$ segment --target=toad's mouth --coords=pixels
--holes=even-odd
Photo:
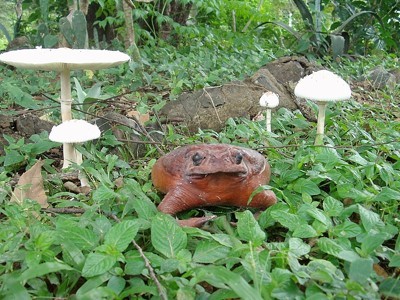
[[[247,172],[243,171],[236,171],[234,172],[217,172],[211,173],[213,172],[204,173],[200,173],[196,172],[187,174],[187,176],[191,178],[191,179],[195,179],[199,180],[204,179],[208,177],[212,178],[213,177],[224,177],[233,178],[238,177],[240,178],[245,177],[247,176]]]

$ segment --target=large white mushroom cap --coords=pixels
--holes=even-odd
[[[342,78],[335,74],[329,71],[325,70],[321,70],[313,73],[301,79],[297,84],[294,90],[295,95],[301,98],[305,98],[309,100],[325,102],[346,100],[351,97],[351,91],[350,87]]]
[[[276,94],[272,92],[265,92],[261,97],[259,101],[261,107],[262,106],[268,108],[274,108],[278,106],[279,104],[279,96]]]
[[[61,71],[66,69],[71,70],[98,70],[116,66],[129,60],[130,58],[127,54],[117,51],[102,50],[82,49],[71,49],[67,48],[49,49],[35,48],[37,49],[26,49],[11,51],[0,54],[0,61],[16,67],[20,67],[28,69],[51,71]]]
[[[53,127],[49,135],[49,138],[51,141],[63,143],[80,143],[96,139],[100,137],[100,130],[97,125],[94,125],[86,121],[82,120],[72,119],[73,120],[66,121],[57,126],[53,126]]]

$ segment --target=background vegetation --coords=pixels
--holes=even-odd
[[[202,130],[190,135],[184,128],[168,125],[159,132],[166,139],[160,146],[165,152],[183,144],[224,142],[257,149],[269,158],[273,173],[269,188],[277,194],[279,203],[260,213],[257,220],[249,210],[219,207],[212,210],[200,209],[183,213],[179,218],[212,213],[219,217],[204,229],[180,228],[172,217],[158,213],[156,207],[162,197],[152,186],[150,178],[151,167],[160,154],[154,144],[146,144],[143,158],[136,158],[127,144],[107,131],[97,143],[79,147],[86,159],[80,168],[87,174],[93,188],[89,194],[76,194],[65,188],[58,176],[59,157],[53,155],[56,145],[48,140],[47,133],[25,137],[7,133],[3,135],[7,143],[0,161],[0,294],[2,299],[56,298],[99,299],[167,299],[273,299],[397,299],[399,294],[400,242],[399,232],[400,172],[400,137],[399,88],[377,90],[355,83],[357,79],[379,65],[389,69],[399,69],[399,1],[218,1],[214,0],[134,2],[135,6],[130,8],[134,40],[129,40],[123,1],[89,1],[85,27],[75,27],[69,47],[82,44],[82,29],[87,29],[88,47],[119,50],[129,53],[133,59],[131,63],[110,70],[75,73],[74,98],[82,97],[81,90],[97,97],[89,112],[100,115],[109,109],[133,108],[156,119],[157,111],[166,101],[172,101],[184,91],[220,84],[251,74],[267,62],[284,55],[301,54],[334,71],[353,84],[353,100],[328,108],[326,146],[314,147],[315,123],[309,122],[298,111],[278,110],[273,116],[273,134],[265,132],[265,122],[231,118],[222,132]],[[74,3],[55,1],[19,1],[1,1],[0,6],[0,36],[3,49],[58,46],[65,38],[65,29],[62,25]],[[0,65],[0,118],[33,112],[59,123],[58,107],[51,99],[57,99],[57,81],[52,73],[15,69]],[[37,202],[27,199],[21,203],[10,202],[13,180],[36,163],[42,158],[46,192],[50,208],[42,209]]]

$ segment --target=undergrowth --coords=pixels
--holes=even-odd
[[[399,271],[400,265],[399,209],[400,197],[400,142],[399,103],[399,89],[365,92],[375,101],[338,103],[327,108],[325,146],[313,146],[316,124],[308,121],[297,111],[292,112],[282,108],[273,114],[272,133],[265,132],[265,122],[230,118],[222,132],[203,130],[191,136],[180,128],[168,126],[164,132],[166,143],[160,146],[166,152],[180,145],[195,143],[228,143],[255,149],[267,156],[272,168],[271,183],[263,189],[272,189],[278,197],[278,203],[262,212],[228,207],[201,208],[180,214],[178,218],[214,214],[218,216],[203,229],[179,227],[173,217],[158,212],[156,208],[162,197],[153,187],[150,178],[151,168],[160,154],[154,145],[146,145],[144,158],[133,160],[125,145],[108,132],[97,143],[79,147],[85,158],[81,168],[86,174],[93,188],[89,194],[76,194],[65,189],[59,177],[50,175],[57,172],[46,152],[55,146],[46,140],[46,133],[19,141],[7,136],[6,155],[0,159],[0,283],[0,298],[5,299],[55,298],[98,299],[233,299],[395,299],[400,293]],[[151,94],[170,89],[171,99],[184,90],[222,83],[254,70],[257,64],[244,66],[253,56],[258,64],[268,56],[264,50],[243,53],[225,52],[217,57],[219,45],[215,45],[212,52],[201,47],[207,41],[195,40],[196,50],[184,44],[180,52],[172,52],[167,46],[156,53],[145,52],[143,56],[147,65],[144,85],[152,87]],[[10,202],[11,180],[16,174],[34,164],[40,156],[44,161],[45,186],[49,208],[44,209],[34,201],[27,199],[21,203]],[[22,101],[38,90],[32,86],[46,81],[46,76],[34,79],[31,73],[18,71],[17,80],[12,73],[0,85],[10,85],[1,95],[10,102],[1,104],[2,111],[14,105],[31,108]],[[115,79],[113,87],[105,86],[106,93],[112,94],[125,89],[124,84],[137,78],[122,67],[116,73],[125,73],[125,78]],[[332,65],[342,76],[355,77],[356,63],[367,64],[367,60]],[[143,106],[148,107],[165,99],[156,96]],[[103,72],[98,75],[102,79],[116,75]],[[16,80],[23,95],[14,92]],[[81,80],[90,87],[90,80]],[[46,106],[45,102],[34,105]]]

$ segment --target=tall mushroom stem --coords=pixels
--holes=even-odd
[[[60,98],[61,106],[61,112],[62,122],[70,121],[72,118],[71,106],[72,102],[71,90],[70,75],[70,70],[64,67],[60,74],[61,88],[61,94]],[[64,155],[63,169],[68,168],[72,163],[76,163],[78,159],[77,152],[74,147],[73,143],[63,143],[63,157]]]
[[[315,145],[322,145],[323,143],[324,132],[325,120],[325,115],[327,104],[327,102],[318,101],[317,103],[318,107],[318,112],[317,129],[317,133],[315,141]]]
[[[61,72],[60,74],[61,86],[61,108],[62,122],[68,121],[72,119],[71,106],[72,101],[71,92],[70,74],[70,70],[68,68],[64,68]]]
[[[271,126],[271,121],[272,117],[271,110],[272,109],[268,108],[266,110],[266,128],[267,132],[271,132],[272,131]]]

